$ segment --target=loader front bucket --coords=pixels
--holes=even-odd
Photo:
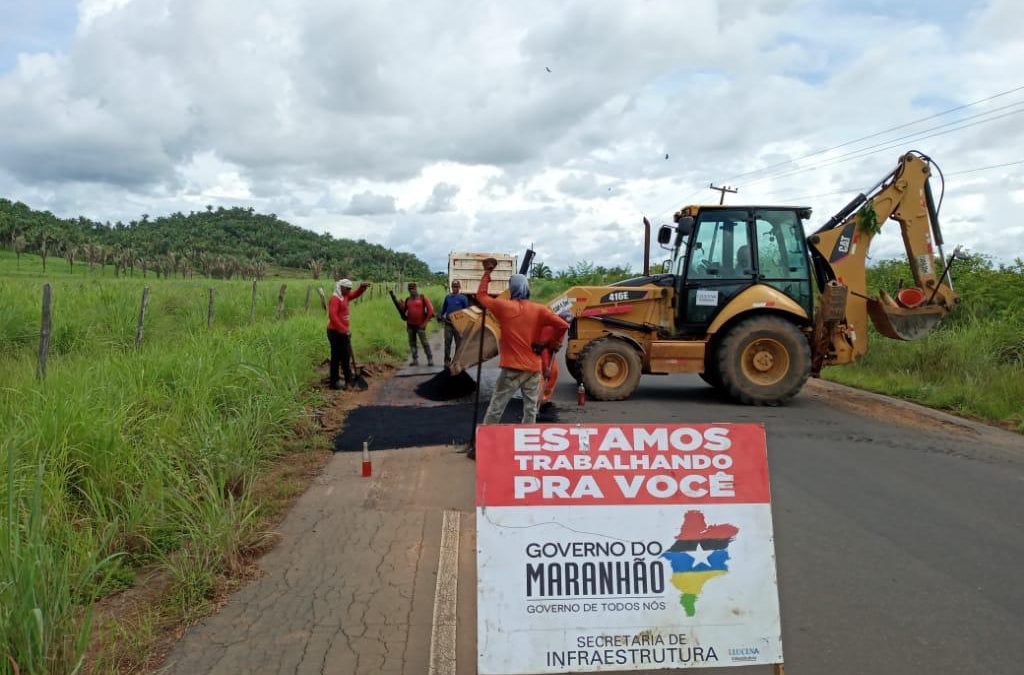
[[[889,338],[907,341],[915,340],[926,335],[948,314],[948,310],[938,305],[927,305],[911,309],[901,307],[890,301],[872,299],[867,301],[868,314],[879,333]]]
[[[500,335],[500,328],[497,322],[491,314],[486,315],[486,326],[481,332],[481,323],[482,311],[480,307],[472,306],[454,313],[448,316],[458,337],[458,345],[449,368],[452,375],[457,375],[469,369],[481,361],[487,361],[498,354],[498,339]],[[483,357],[481,360],[480,343],[481,333],[483,337]]]

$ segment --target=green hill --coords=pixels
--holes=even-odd
[[[0,242],[18,252],[34,252],[46,257],[55,255],[89,264],[111,264],[119,271],[139,267],[170,275],[202,274],[219,278],[263,276],[269,264],[293,268],[309,268],[319,263],[325,276],[334,272],[360,279],[424,278],[430,275],[428,266],[412,254],[399,252],[361,240],[338,239],[293,225],[272,214],[258,214],[251,208],[219,208],[185,214],[177,213],[151,220],[147,214],[128,223],[101,223],[84,218],[62,219],[47,211],[37,211],[22,203],[0,198]]]

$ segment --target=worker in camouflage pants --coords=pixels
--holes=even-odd
[[[498,320],[501,330],[499,342],[500,372],[483,424],[498,424],[509,401],[516,391],[521,391],[523,398],[522,424],[535,424],[539,405],[542,367],[541,352],[548,348],[553,353],[558,349],[568,324],[544,305],[529,302],[529,285],[526,277],[520,274],[512,275],[509,282],[510,300],[492,299],[487,293],[490,275],[496,263],[492,258],[484,261],[485,272],[478,288],[477,301]],[[540,342],[541,330],[548,328],[546,344]]]

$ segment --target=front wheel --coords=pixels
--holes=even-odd
[[[721,377],[718,371],[718,365],[716,356],[713,352],[705,361],[705,370],[699,374],[700,378],[715,389],[723,389]]]
[[[582,374],[580,369],[579,360],[566,356],[565,359],[566,366],[568,371],[575,381],[579,382],[582,378]]]
[[[602,338],[592,342],[584,348],[580,356],[579,365],[583,383],[587,392],[595,399],[605,401],[628,399],[638,386],[642,367],[640,356],[634,347],[621,339],[611,338]]]
[[[724,390],[734,399],[745,404],[774,406],[784,403],[798,393],[809,377],[811,356],[809,343],[803,333],[791,322],[776,316],[759,316],[745,320],[733,327],[719,344],[716,355],[718,373]]]

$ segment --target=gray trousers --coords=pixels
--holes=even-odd
[[[431,349],[428,342],[425,327],[419,327],[407,325],[407,331],[411,357],[412,361],[418,361],[417,336],[422,345],[428,361],[432,362],[433,358]]]
[[[453,343],[456,350],[457,350],[461,341],[452,323],[444,322],[444,361],[446,366],[450,364],[453,352],[452,347]]]
[[[488,424],[495,424],[499,423],[508,403],[517,391],[521,391],[523,398],[523,407],[522,424],[534,424],[538,413],[541,381],[541,373],[501,368],[483,423]]]

